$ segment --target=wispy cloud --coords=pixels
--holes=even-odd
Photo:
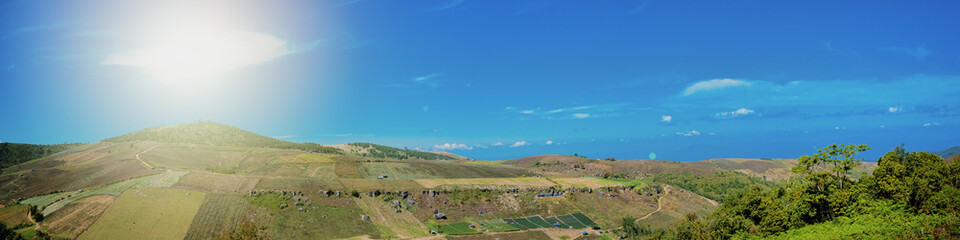
[[[691,136],[697,136],[701,134],[699,131],[693,130],[688,131],[676,132],[676,135],[688,137]]]
[[[411,88],[432,89],[440,87],[440,85],[435,79],[444,75],[441,73],[431,73],[426,75],[412,77],[407,81],[400,83],[396,83],[388,85],[389,87],[404,88]]]
[[[280,139],[285,139],[297,137],[294,135],[283,135],[281,136],[274,136],[271,138]]]
[[[712,80],[707,80],[698,82],[691,85],[686,88],[683,92],[683,96],[689,96],[694,94],[698,92],[710,91],[724,88],[733,87],[750,86],[752,83],[741,80],[729,79],[714,79]]]
[[[491,144],[491,146],[501,146],[505,145],[501,142],[498,142]]]
[[[443,143],[445,144],[441,144],[435,145],[433,147],[434,149],[443,150],[471,150],[475,148],[473,146],[469,146],[465,144],[449,143]]]
[[[734,118],[755,113],[755,111],[750,109],[743,108],[739,108],[739,109],[733,111],[727,112],[721,112],[714,114],[714,118],[721,119],[727,119]]]
[[[558,108],[542,111],[540,107],[534,108],[505,107],[504,110],[525,115],[540,117],[544,119],[556,120],[563,119],[571,119],[594,118],[620,116],[633,114],[639,111],[645,110],[649,110],[650,108],[631,107],[630,104],[622,103],[617,103],[613,104],[583,105],[571,107]]]
[[[531,144],[525,141],[518,141],[508,147],[516,147],[527,146]]]
[[[38,25],[25,26],[17,28],[13,30],[7,32],[4,36],[5,39],[19,35],[38,31],[58,29],[66,27],[72,24],[63,22],[62,22],[54,23]]]
[[[888,112],[893,113],[897,113],[902,111],[903,109],[903,107],[901,106],[892,106],[888,108]]]
[[[922,60],[926,59],[930,55],[934,53],[934,52],[930,50],[923,44],[920,44],[916,47],[887,47],[879,49],[883,51],[900,54],[912,57],[918,60]]]
[[[545,142],[546,145],[550,145],[554,144],[554,141],[550,140],[549,140]]]
[[[661,117],[661,122],[668,124],[672,122],[672,116],[668,115],[664,115],[662,116]]]
[[[465,1],[463,0],[451,0],[445,3],[445,4],[428,9],[429,12],[443,11],[446,10],[453,8],[463,3]]]
[[[938,126],[941,124],[938,122],[927,122],[929,123],[925,123],[921,126],[925,127]]]

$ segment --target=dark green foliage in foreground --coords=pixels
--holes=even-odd
[[[404,159],[441,160],[452,160],[456,158],[450,156],[434,153],[421,151],[402,149],[386,146],[368,143],[350,143],[349,145],[360,147],[366,149],[367,153],[363,153],[362,156],[381,158]]]
[[[784,239],[855,238],[859,239],[920,238],[940,239],[960,237],[960,190],[960,162],[947,163],[938,156],[923,152],[908,152],[900,146],[882,157],[872,175],[855,181],[847,176],[849,170],[860,163],[855,154],[870,149],[864,145],[831,145],[814,156],[802,156],[793,171],[800,175],[785,186],[769,189],[754,186],[748,190],[730,195],[712,215],[703,217],[691,214],[681,221],[677,222],[671,232],[653,237],[658,238],[681,239],[779,238]]]
[[[44,219],[44,217],[42,213],[42,210],[38,208],[38,207],[34,205],[30,205],[28,209],[29,213],[35,222],[42,222]]]
[[[81,145],[77,143],[73,144],[38,145],[15,143],[0,143],[0,168],[4,168],[35,159],[40,158]]]
[[[713,200],[722,201],[729,195],[749,188],[754,185],[759,186],[765,189],[775,187],[775,183],[762,180],[739,172],[729,171],[717,172],[712,175],[707,176],[689,173],[679,174],[673,174],[663,173],[655,175],[651,181],[677,186]]]
[[[23,238],[22,236],[14,231],[16,229],[7,228],[5,224],[1,222],[0,223],[0,240],[22,240]]]
[[[636,218],[630,217],[624,217],[621,221],[621,228],[616,231],[618,237],[622,239],[634,239],[642,235],[646,235],[652,232],[648,228],[641,226],[636,223]]]
[[[343,154],[340,150],[332,147],[328,147],[313,143],[297,143],[280,140],[260,135],[231,126],[209,122],[200,122],[195,124],[188,124],[151,128],[104,140],[106,142],[151,141],[169,143],[185,143],[203,145],[238,147],[258,147],[288,149],[296,149],[306,151],[334,154]]]

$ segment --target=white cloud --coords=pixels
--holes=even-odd
[[[431,73],[433,74],[423,75],[425,76],[414,77],[413,80],[417,82],[421,82],[427,80],[441,76],[441,74],[437,73]]]
[[[549,140],[544,143],[547,145],[552,145],[554,142],[551,140]]]
[[[501,146],[505,145],[501,142],[498,142],[491,144],[491,146]]]
[[[665,115],[661,116],[661,121],[665,123],[671,123],[672,121],[672,116],[668,115]]]
[[[282,136],[274,136],[271,138],[280,139],[293,138],[297,136],[291,135],[284,135]]]
[[[889,107],[888,111],[891,113],[895,113],[900,112],[903,110],[902,107],[898,106],[891,106],[893,107]]]
[[[733,118],[745,115],[753,114],[755,111],[750,109],[742,108],[736,110],[728,112],[722,112],[714,114],[714,117],[720,119],[726,119]]]
[[[471,150],[475,147],[464,144],[448,143],[443,143],[445,144],[434,145],[433,148],[440,150],[456,150],[460,149],[465,150]]]
[[[527,114],[532,114],[536,111],[532,110],[522,110],[524,111],[520,111],[520,113]]]
[[[928,122],[930,123],[925,123],[924,122],[923,127],[938,126],[941,124],[938,122]]]
[[[153,44],[143,48],[111,55],[100,63],[104,65],[115,65],[137,67],[141,68],[158,81],[195,80],[212,76],[239,68],[247,66],[260,64],[297,52],[298,48],[289,44],[285,40],[263,33],[234,30],[214,29],[196,27],[191,29],[157,35]],[[310,43],[304,50],[314,47],[315,43]]]
[[[749,86],[752,84],[743,80],[727,79],[714,79],[712,80],[701,81],[693,84],[685,89],[682,96],[689,96],[698,92],[707,91],[730,87]]]
[[[586,118],[590,117],[590,114],[584,113],[576,113],[572,115],[575,118],[581,119],[582,118]]]
[[[676,132],[676,135],[685,136],[695,136],[700,135],[700,132],[695,130],[689,130],[691,131]]]
[[[516,147],[527,146],[531,144],[525,141],[518,141],[508,147]]]

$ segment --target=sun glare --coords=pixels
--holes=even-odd
[[[159,20],[159,26],[151,28],[144,35],[144,47],[139,49],[110,56],[103,64],[112,65],[121,65],[141,67],[149,75],[157,81],[166,82],[207,79],[241,67],[263,63],[293,52],[285,40],[263,33],[247,31],[224,24],[219,24],[205,16],[191,18],[180,16]]]

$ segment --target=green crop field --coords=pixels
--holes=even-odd
[[[442,225],[438,225],[438,232],[440,233],[452,235],[465,235],[478,234],[480,233],[469,227],[470,223],[466,222],[460,222],[458,223],[446,224]]]
[[[482,221],[480,222],[484,225],[482,226],[492,232],[503,232],[521,230],[521,229],[515,226],[508,223],[501,219],[495,219],[493,220],[488,220]]]
[[[78,239],[183,239],[186,235],[192,221],[203,201],[205,194],[198,192],[178,189],[164,188],[138,188],[124,191],[107,210],[101,218],[85,232]]]

